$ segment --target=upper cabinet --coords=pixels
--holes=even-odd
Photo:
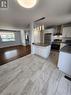
[[[63,29],[62,36],[65,37],[71,37],[71,27],[64,27]]]

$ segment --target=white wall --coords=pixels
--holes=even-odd
[[[24,45],[26,45],[25,42],[25,32],[22,28],[21,31],[21,39],[22,45],[26,46]]]
[[[35,30],[34,27],[34,23],[32,21],[30,29],[31,35],[31,44],[34,43],[39,43],[40,41],[40,31],[37,30],[39,29]]]
[[[36,30],[33,30],[34,33],[33,37],[34,35],[34,43],[39,43],[40,41],[40,31]]]
[[[34,23],[32,21],[30,25],[31,37],[31,46],[32,44],[33,42],[34,44],[34,31],[33,33]]]

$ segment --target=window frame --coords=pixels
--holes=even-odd
[[[9,31],[7,32],[7,31],[0,31],[0,38],[2,43],[7,43],[7,42],[15,42],[16,41],[15,32]],[[7,35],[9,34],[9,36],[13,34],[14,37],[12,38],[12,40],[11,40],[11,37],[9,38],[7,37],[7,40],[5,41],[2,40],[3,38],[1,37],[1,33],[5,33],[3,35],[6,34]],[[10,39],[9,41],[8,39]],[[6,39],[6,38],[5,38]],[[7,41],[8,40],[8,41]]]

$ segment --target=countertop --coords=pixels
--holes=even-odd
[[[45,44],[47,43],[31,43],[34,45],[41,46],[45,47],[51,45],[50,43]]]
[[[63,41],[53,41],[52,44],[56,44],[60,45],[61,43],[65,44],[69,44],[67,43]],[[69,45],[70,44],[71,44],[70,42]]]
[[[66,46],[68,45],[64,46],[64,47],[60,49],[60,51],[70,53],[71,55],[71,46]]]

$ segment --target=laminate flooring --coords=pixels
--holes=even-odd
[[[31,53],[31,46],[29,45],[26,46],[20,45],[16,46],[14,46],[2,48],[0,48],[0,65],[3,65],[9,62],[19,58],[27,55]]]
[[[57,55],[58,55],[57,52],[51,52],[50,56],[46,59],[44,59],[41,57],[36,55],[32,55],[30,54],[24,57],[17,59],[2,66],[0,66],[0,95],[71,95],[71,81],[68,80],[64,78],[64,73],[58,70],[57,65],[58,58]]]

